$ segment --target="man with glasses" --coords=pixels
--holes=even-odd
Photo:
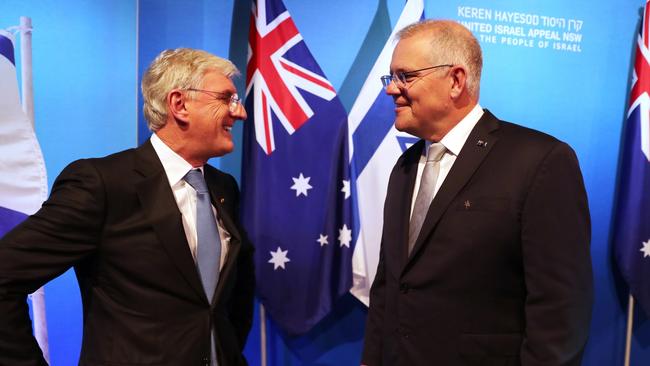
[[[425,20],[409,26],[399,32],[388,75],[381,79],[395,106],[395,127],[423,139],[406,151],[396,163],[390,177],[384,210],[384,223],[378,271],[371,290],[362,363],[369,366],[466,365],[579,365],[587,338],[592,304],[592,274],[589,248],[590,220],[585,190],[576,155],[568,145],[546,134],[500,120],[478,104],[482,63],[481,48],[472,33],[456,22]]]
[[[50,197],[39,211],[0,240],[0,365],[46,365],[32,335],[25,296],[74,265],[79,283],[84,309],[83,341],[79,365],[247,365],[242,353],[252,322],[254,279],[252,255],[253,248],[239,222],[237,185],[233,177],[206,164],[209,158],[227,154],[234,149],[231,129],[236,120],[247,118],[231,78],[239,73],[231,62],[200,50],[178,49],[161,52],[143,76],[144,113],[153,136],[141,146],[102,158],[78,160],[66,167],[54,183]]]

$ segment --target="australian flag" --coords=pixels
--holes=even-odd
[[[614,246],[616,258],[620,269],[633,295],[648,316],[650,316],[650,94],[650,85],[649,8],[646,2],[643,19],[637,41],[631,93],[627,119],[624,129],[624,137],[618,187],[619,192],[615,214],[614,237]]]
[[[249,119],[244,126],[244,150],[242,166],[242,218],[247,231],[256,248],[256,270],[258,293],[272,319],[288,333],[293,335],[305,333],[329,312],[334,301],[351,288],[351,259],[353,251],[351,190],[348,153],[347,115],[334,89],[314,59],[285,6],[281,0],[258,0],[252,11],[249,41],[249,54],[246,81],[246,106]]]

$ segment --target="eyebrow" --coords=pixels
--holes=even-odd
[[[394,70],[390,70],[389,68],[389,72],[392,74],[393,73],[405,72],[409,72],[409,70],[405,70],[404,67],[398,67]]]

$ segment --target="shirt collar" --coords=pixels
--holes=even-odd
[[[154,133],[151,137],[151,143],[162,164],[169,181],[170,186],[173,186],[183,179],[189,170],[193,169],[192,165],[190,164],[168,146]]]
[[[447,150],[456,156],[458,156],[469,135],[484,113],[482,107],[477,103],[473,109],[457,124],[439,141],[447,148]],[[428,142],[427,147],[431,145]]]

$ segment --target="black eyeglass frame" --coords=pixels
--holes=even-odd
[[[453,67],[453,64],[441,64],[437,65],[428,67],[415,70],[397,72],[390,75],[384,75],[380,77],[380,79],[384,88],[387,88],[392,82],[396,83],[398,87],[403,86],[407,84],[406,78],[417,75],[417,73],[442,67]]]

